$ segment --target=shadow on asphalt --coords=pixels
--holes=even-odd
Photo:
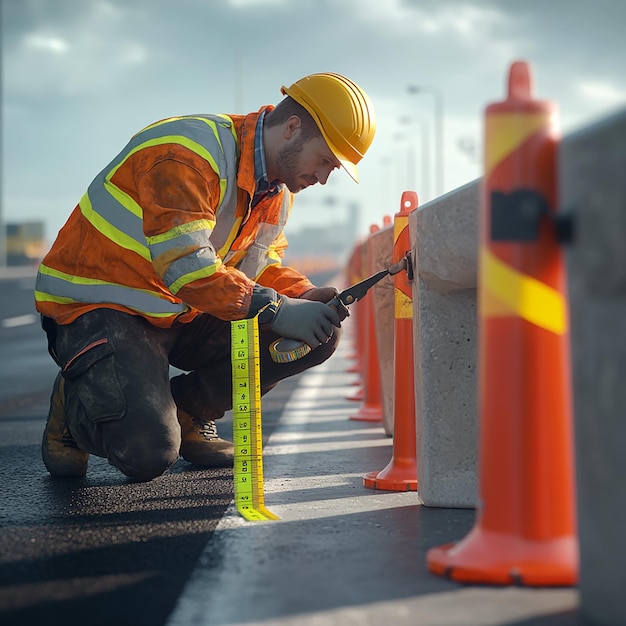
[[[24,403],[16,401],[15,406],[2,411],[2,428],[15,429],[17,444],[0,447],[0,475],[3,493],[0,509],[0,623],[4,626],[126,626],[158,626],[165,623],[199,558],[232,499],[233,488],[232,469],[212,470],[196,468],[180,459],[166,475],[148,483],[133,483],[102,459],[90,457],[88,475],[81,479],[53,479],[47,473],[41,460],[39,443],[45,422],[45,413],[23,415]],[[283,407],[297,383],[296,379],[285,381],[263,399],[264,437],[268,437],[273,430]],[[227,436],[232,426],[226,417],[219,433]]]

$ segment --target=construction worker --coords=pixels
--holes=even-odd
[[[163,474],[180,457],[204,467],[232,466],[233,445],[219,436],[214,422],[232,407],[230,320],[259,317],[261,357],[261,393],[265,393],[283,379],[327,360],[336,348],[344,315],[326,304],[338,292],[332,287],[316,287],[301,273],[280,263],[287,243],[282,231],[290,212],[294,194],[316,183],[325,184],[332,171],[342,166],[358,183],[357,165],[374,140],[375,115],[369,97],[355,83],[336,73],[311,74],[280,90],[286,98],[248,115],[198,115],[169,118],[143,128],[93,180],[40,265],[34,294],[51,355],[60,368],[53,390],[42,446],[43,462],[52,476],[85,476],[89,454],[100,456],[134,480],[147,481]],[[301,340],[314,349],[301,359],[277,364],[269,356],[268,346],[279,337]],[[170,364],[183,372],[170,378]]]

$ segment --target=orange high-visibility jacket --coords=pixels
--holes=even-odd
[[[242,319],[257,313],[250,308],[255,283],[295,298],[314,286],[307,278],[295,270],[280,264],[287,242],[282,231],[291,210],[292,195],[283,184],[278,194],[262,199],[252,210],[250,206],[255,187],[254,166],[254,135],[260,112],[273,108],[269,106],[246,116],[202,115],[169,118],[148,126],[133,137],[116,158],[98,174],[62,229],[39,269],[35,291],[36,310],[62,324],[70,323],[85,312],[103,306],[143,316],[156,326],[169,327],[176,321],[186,323],[204,311],[225,320]]]

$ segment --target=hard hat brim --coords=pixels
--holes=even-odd
[[[341,164],[348,174],[356,183],[360,182],[357,166],[355,164],[348,160],[335,153],[335,151],[329,146]]]

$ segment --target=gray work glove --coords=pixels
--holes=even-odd
[[[333,326],[340,327],[340,320],[336,310],[324,303],[281,296],[281,304],[271,324],[271,329],[280,336],[303,341],[309,345],[312,349],[325,342],[329,339],[333,331]]]
[[[341,322],[351,314],[348,309],[338,297],[340,292],[334,287],[315,287],[305,292],[299,296],[299,298],[308,300],[324,302],[334,308],[338,313],[340,321]]]

